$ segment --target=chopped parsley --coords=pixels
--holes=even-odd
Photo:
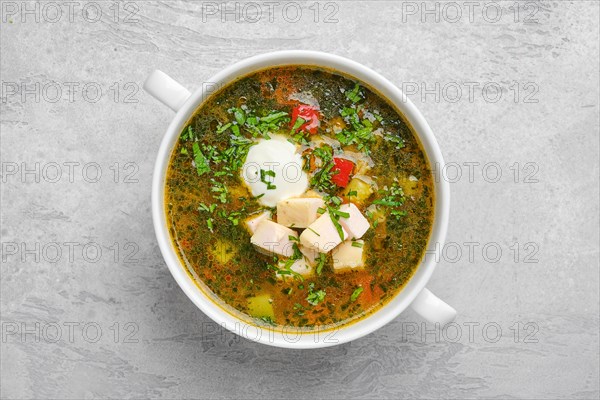
[[[212,204],[209,206],[203,203],[200,203],[199,207],[199,211],[204,211],[212,213],[215,209],[217,205],[216,204]]]
[[[267,268],[275,270],[276,273],[283,276],[287,276],[291,275],[295,278],[299,279],[300,281],[304,280],[303,276],[297,272],[291,269],[291,268],[295,262],[303,257],[303,256],[298,247],[297,243],[293,243],[293,252],[292,256],[284,260],[279,260],[276,256],[274,259],[276,265],[270,264],[267,265]],[[290,240],[294,239],[296,240],[298,239],[290,235],[289,238]]]
[[[322,253],[319,253],[319,254],[315,259],[317,263],[316,271],[317,275],[320,275],[325,264],[326,260],[326,254]]]
[[[389,208],[391,215],[398,219],[406,215],[406,211],[397,209],[404,204],[405,200],[404,192],[397,182],[394,182],[390,187],[386,187],[378,192],[384,196],[373,201],[373,204],[384,206]]]
[[[346,98],[352,102],[352,103],[356,103],[358,102],[364,97],[360,91],[360,85],[356,82],[355,86],[352,91],[347,91],[346,94]]]
[[[325,192],[331,192],[337,190],[337,185],[332,182],[331,178],[334,173],[332,170],[335,164],[333,160],[333,149],[329,146],[324,146],[314,149],[313,154],[321,160],[321,166],[319,170],[315,172],[311,178],[310,183],[315,189]]]
[[[349,218],[350,216],[351,215],[347,212],[344,212],[337,209],[330,208],[330,213],[342,218]]]
[[[201,151],[200,146],[198,142],[194,142],[193,145],[194,162],[198,175],[201,176],[211,171],[210,167],[208,164],[208,160]]]
[[[353,292],[350,299],[353,302],[357,300],[360,295],[363,291],[364,290],[363,287],[358,286]]]
[[[314,306],[318,304],[323,301],[327,293],[323,290],[314,291],[314,283],[311,282],[309,285],[309,291],[308,295],[306,299],[308,303]]]
[[[336,196],[326,196],[325,199],[328,203],[327,208],[330,218],[342,242],[345,238],[343,228],[339,222],[339,218],[349,218],[351,214],[339,210],[339,206],[341,205],[342,201],[340,197]]]
[[[192,141],[197,139],[195,134],[190,124],[187,129],[181,134],[180,138],[183,140],[188,141]]]
[[[276,261],[277,265],[273,264],[267,264],[267,268],[274,270],[278,274],[282,276],[293,276],[301,281],[305,280],[304,279],[301,274],[291,269],[292,266],[297,259],[290,258],[283,261]]]
[[[400,149],[404,147],[405,147],[405,145],[404,141],[400,136],[396,135],[386,132],[384,135],[384,139],[388,142],[395,144],[395,149]]]
[[[220,210],[218,213],[219,216],[226,219],[231,222],[232,226],[237,226],[239,223],[242,213],[246,210],[236,211],[232,211],[228,213],[228,212],[224,210]]]
[[[228,110],[228,112],[234,116],[235,121],[221,126],[220,128],[221,132],[217,132],[220,133],[230,129],[238,136],[241,134],[240,130],[243,129],[255,137],[262,137],[269,138],[269,132],[274,132],[278,131],[286,124],[290,122],[289,114],[284,111],[270,111],[267,115],[261,116],[256,115],[253,111],[242,108],[235,107]]]
[[[222,133],[232,126],[232,123],[228,123],[219,126],[216,131],[218,134]]]
[[[343,145],[355,145],[360,150],[368,154],[370,153],[370,146],[376,141],[376,137],[373,133],[373,124],[366,118],[361,119],[359,116],[359,111],[360,109],[353,106],[344,108],[340,111],[342,116],[349,126],[336,134],[336,139]]]
[[[272,181],[267,181],[265,178],[270,177],[274,178],[276,175],[275,171],[271,170],[266,170],[260,169],[260,178],[261,182],[266,184],[267,188],[267,190],[272,190],[276,189],[276,185],[273,184]]]
[[[309,230],[312,232],[316,235],[320,237],[320,234],[313,229],[309,227],[305,228]]]
[[[211,185],[210,190],[213,194],[213,198],[217,199],[218,200],[222,203],[226,203],[227,201],[228,190],[226,186],[223,182],[218,181],[211,177],[210,181]]]
[[[276,325],[272,318],[269,316],[263,316],[259,318],[261,319],[260,320],[270,325]]]
[[[298,116],[292,128],[291,127],[290,135],[295,135],[300,127],[307,121],[303,119],[304,118]]]
[[[329,215],[332,222],[339,236],[342,241],[345,239],[343,229],[340,223],[339,222],[339,216],[336,215],[330,212]]]

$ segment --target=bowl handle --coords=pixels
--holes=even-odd
[[[143,86],[144,90],[176,112],[181,108],[186,101],[191,95],[191,93],[179,83],[163,72],[159,70],[154,70],[146,80]]]
[[[411,308],[424,319],[432,323],[438,323],[443,326],[455,319],[457,313],[455,309],[443,301],[426,288],[424,288],[411,304]]]

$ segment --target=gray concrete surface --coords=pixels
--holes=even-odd
[[[1,322],[1,398],[8,398],[498,398],[599,398],[599,27],[599,6],[597,1],[543,1],[486,3],[358,2],[238,3],[237,16],[216,3],[164,1],[160,2],[72,2],[72,14],[64,3],[3,2],[0,29],[2,203]],[[407,91],[429,121],[451,166],[452,211],[448,241],[429,287],[459,310],[457,323],[443,330],[426,325],[410,311],[369,337],[325,350],[294,351],[272,348],[239,339],[215,326],[185,296],[169,274],[156,245],[150,214],[151,175],[155,155],[172,113],[140,89],[149,71],[159,67],[193,90],[222,68],[246,57],[278,49],[314,49],[346,56],[373,68]]]

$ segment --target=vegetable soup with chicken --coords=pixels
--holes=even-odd
[[[426,249],[433,222],[434,199],[433,180],[427,158],[415,134],[402,115],[382,96],[355,79],[330,70],[306,66],[287,66],[266,69],[238,79],[209,97],[197,110],[181,134],[171,156],[166,181],[165,207],[172,240],[180,258],[190,273],[225,309],[259,325],[272,325],[307,329],[336,327],[359,319],[378,309],[400,291],[419,265]]]

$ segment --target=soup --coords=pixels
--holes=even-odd
[[[199,107],[182,132],[172,153],[166,179],[165,206],[171,237],[179,256],[201,288],[212,293],[219,304],[230,312],[257,325],[281,326],[307,329],[336,327],[359,319],[375,311],[396,295],[411,277],[423,257],[432,226],[434,199],[431,171],[418,139],[400,113],[383,97],[360,82],[336,72],[310,66],[287,66],[267,69],[250,74],[220,89]]]

